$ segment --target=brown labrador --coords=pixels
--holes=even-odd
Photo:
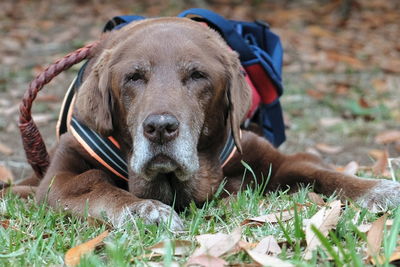
[[[372,209],[392,207],[400,204],[400,184],[386,180],[364,179],[336,172],[314,155],[304,153],[285,155],[279,152],[263,138],[250,131],[240,130],[240,125],[250,105],[251,92],[245,81],[237,54],[229,49],[218,33],[189,19],[175,18],[159,18],[137,22],[108,34],[93,54],[75,103],[74,114],[78,120],[104,136],[113,135],[120,144],[129,166],[129,190],[118,187],[112,174],[97,163],[82,147],[70,133],[63,134],[54,154],[48,171],[38,187],[36,195],[38,201],[47,201],[51,206],[63,208],[82,215],[87,208],[90,216],[101,217],[105,214],[115,226],[134,216],[142,218],[148,223],[167,222],[171,217],[171,228],[182,229],[181,219],[171,207],[174,202],[176,210],[181,210],[193,201],[199,206],[212,196],[226,177],[225,190],[233,194],[242,188],[255,182],[250,174],[243,179],[244,168],[241,161],[246,162],[259,177],[258,183],[271,172],[268,191],[286,187],[295,188],[301,184],[313,184],[316,192],[328,195],[336,192],[343,198],[351,198],[364,207]],[[225,166],[221,167],[218,157],[231,131],[238,150]]]

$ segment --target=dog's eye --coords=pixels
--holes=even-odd
[[[196,80],[202,79],[206,78],[206,75],[200,71],[193,71],[190,76],[191,79]]]
[[[132,81],[137,82],[135,81],[145,80],[145,77],[143,73],[139,72],[134,72],[136,73],[133,73],[127,76],[127,81]]]

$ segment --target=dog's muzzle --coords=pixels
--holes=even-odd
[[[173,174],[179,181],[186,181],[198,170],[199,166],[197,151],[197,139],[191,131],[189,126],[185,123],[181,123],[173,114],[162,113],[164,114],[151,114],[147,116],[137,130],[133,142],[133,152],[130,164],[133,172],[149,181],[158,177],[162,177],[166,174],[170,175]]]

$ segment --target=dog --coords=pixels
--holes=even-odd
[[[141,218],[147,223],[170,223],[171,229],[182,229],[183,225],[178,213],[192,202],[200,206],[214,195],[224,180],[224,190],[233,195],[241,189],[266,182],[262,177],[269,177],[266,192],[283,188],[295,189],[300,185],[313,185],[314,191],[328,196],[336,192],[343,199],[351,198],[365,208],[374,209],[393,207],[400,205],[400,184],[389,180],[365,179],[337,172],[314,155],[305,153],[284,155],[256,133],[240,128],[250,105],[251,91],[247,84],[236,52],[231,50],[217,32],[197,22],[183,18],[156,18],[135,22],[105,35],[91,55],[83,76],[83,82],[76,96],[73,112],[74,118],[102,136],[113,136],[119,144],[122,154],[128,164],[129,180],[126,189],[117,182],[114,174],[100,165],[82,146],[70,131],[62,135],[52,157],[49,168],[37,188],[36,197],[39,202],[47,202],[50,206],[62,208],[80,216],[87,212],[91,216],[102,219],[104,215],[116,226],[121,225],[134,216]],[[223,167],[218,157],[229,138],[233,139],[236,149]],[[242,161],[246,162],[257,176],[257,180],[245,171]]]

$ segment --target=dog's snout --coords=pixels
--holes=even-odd
[[[164,114],[156,115],[158,114],[154,114],[147,116],[143,123],[143,128],[144,136],[149,140],[154,143],[161,144],[167,143],[167,142],[171,141],[177,137],[179,133],[179,122],[176,117],[170,114]]]

